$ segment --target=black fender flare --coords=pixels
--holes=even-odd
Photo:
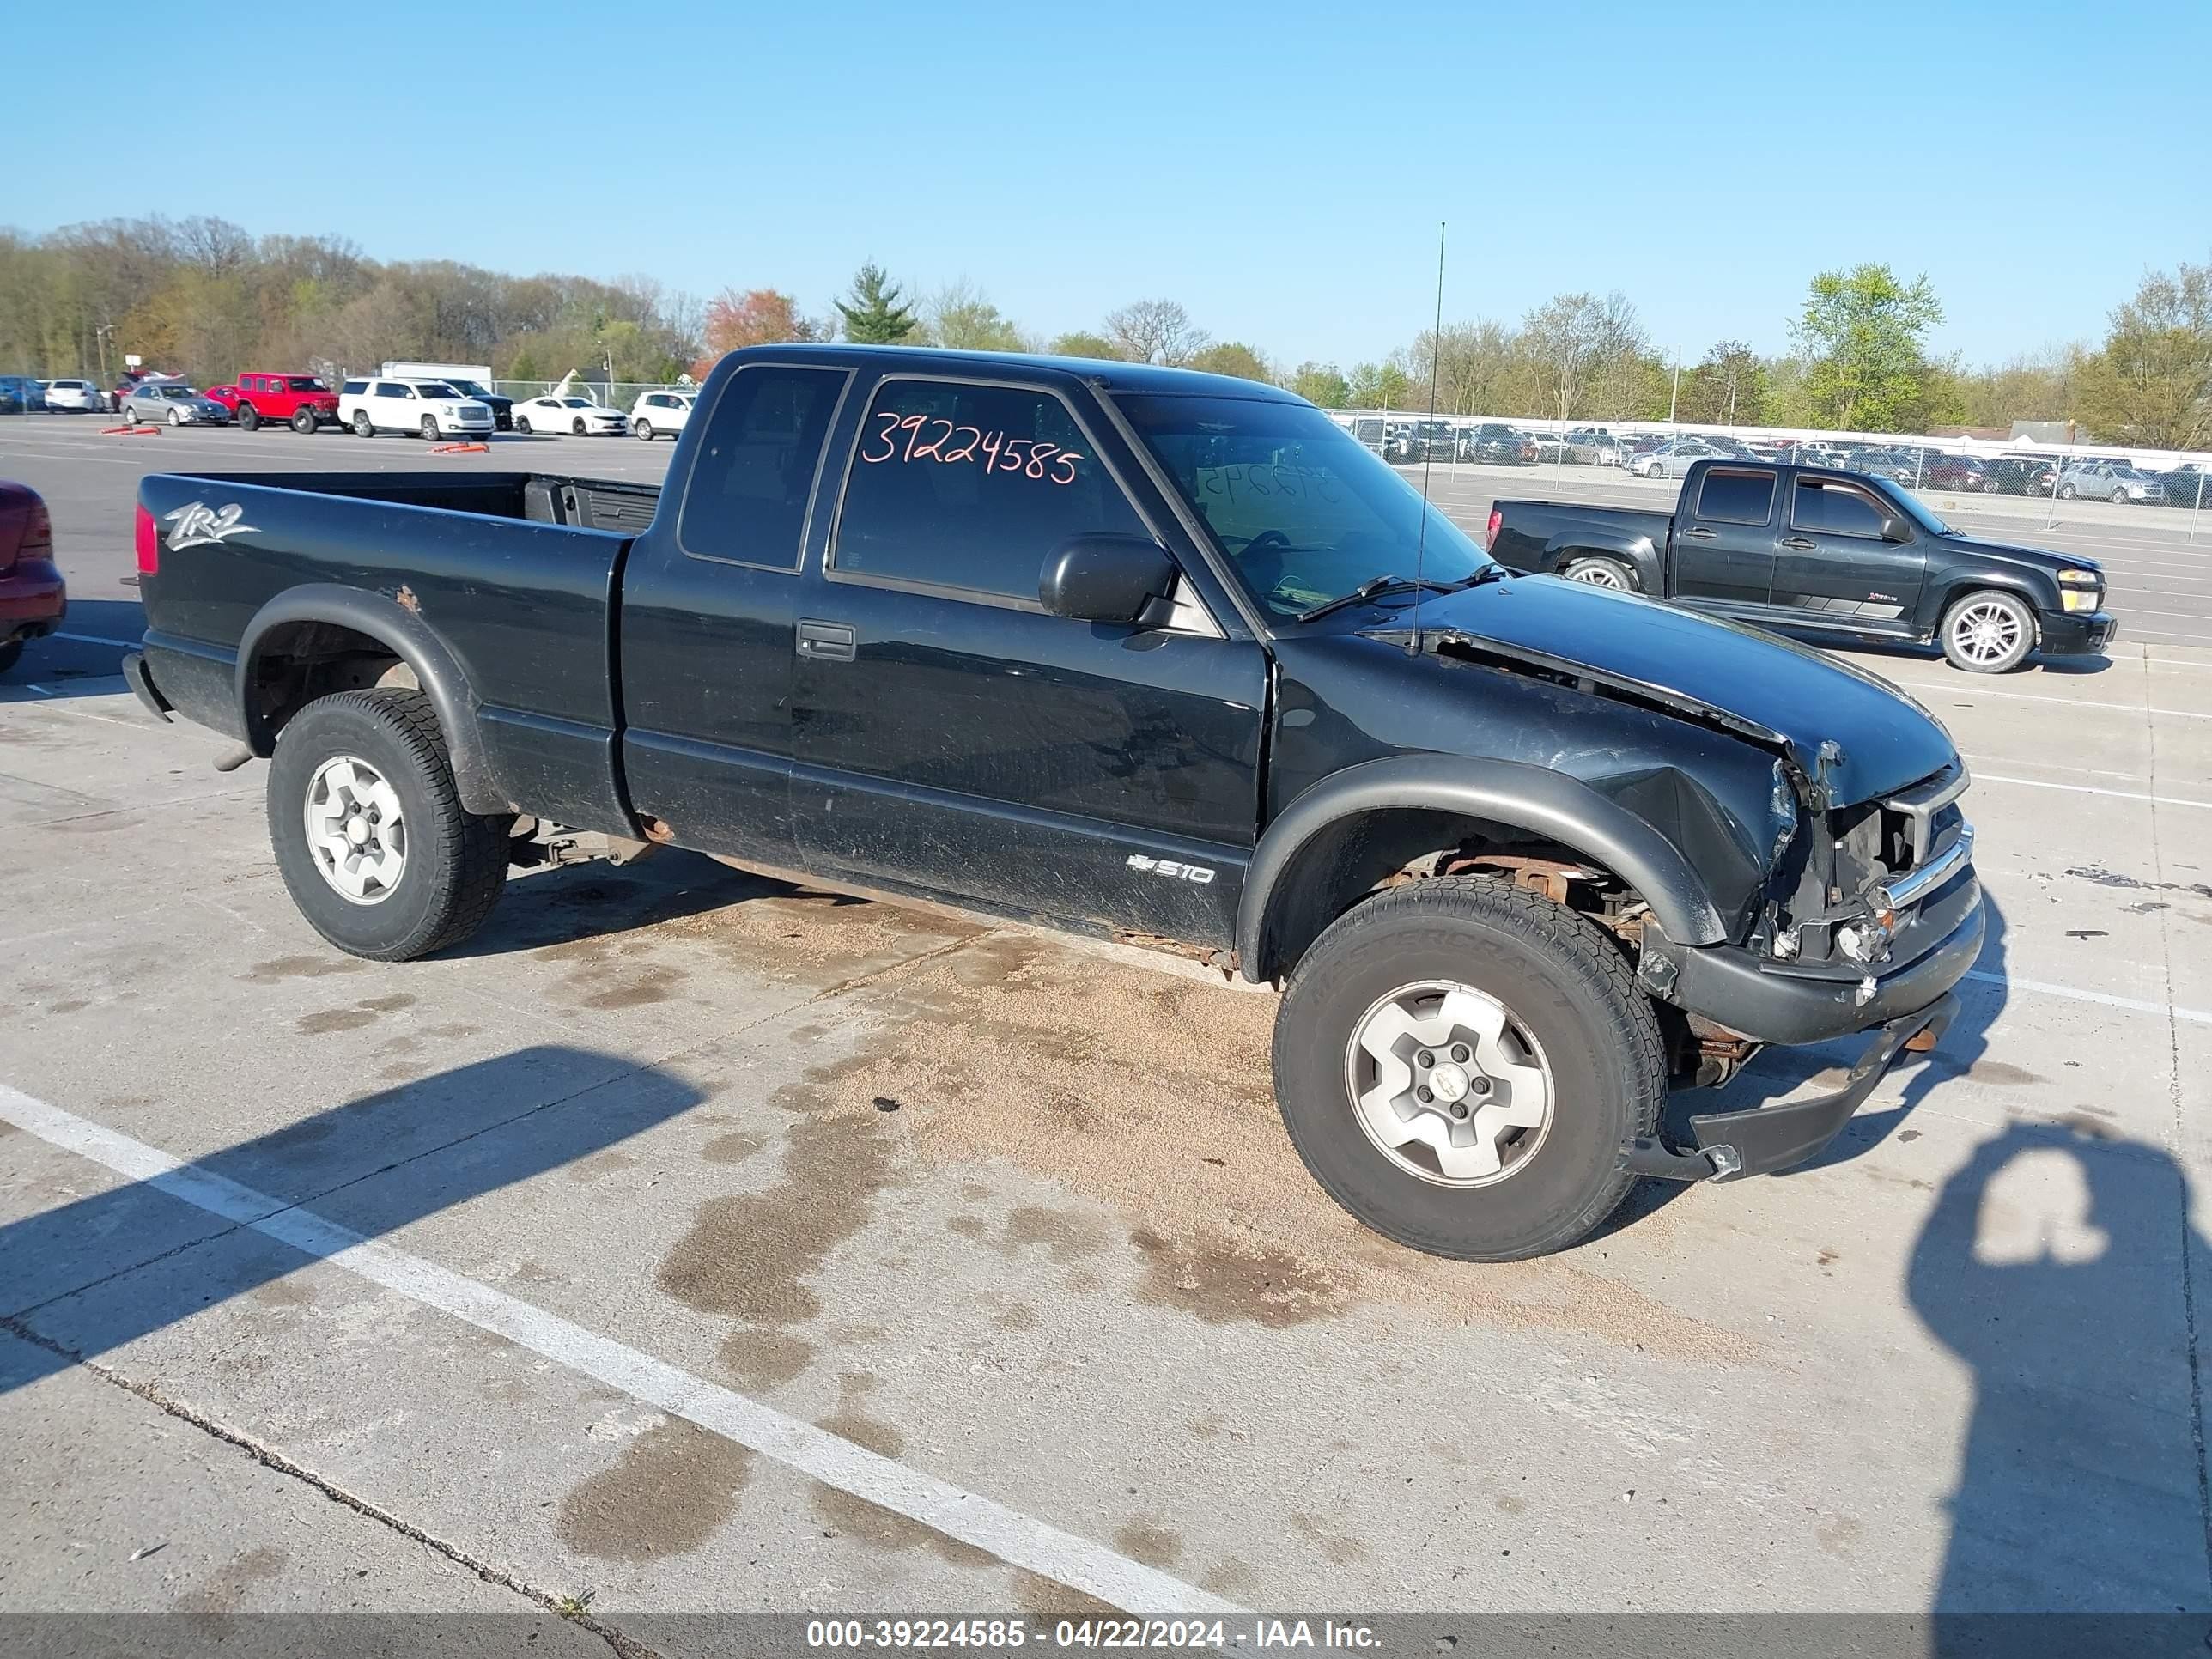
[[[1728,938],[1725,926],[1705,885],[1679,849],[1643,819],[1575,777],[1527,763],[1425,753],[1383,757],[1346,768],[1310,787],[1279,813],[1258,840],[1240,896],[1236,935],[1240,969],[1248,979],[1262,981],[1278,977],[1278,950],[1269,933],[1282,879],[1314,836],[1348,817],[1391,809],[1433,810],[1477,817],[1535,834],[1571,848],[1638,890],[1668,939],[1687,945],[1718,945]]]
[[[240,638],[235,668],[235,693],[246,746],[263,759],[273,754],[276,734],[252,694],[263,642],[273,630],[289,624],[322,623],[342,627],[380,641],[410,667],[437,714],[462,804],[470,811],[485,813],[509,811],[509,804],[495,784],[477,714],[477,701],[464,672],[441,638],[393,596],[332,583],[310,583],[290,588],[267,601],[249,622]]]
[[[2042,615],[2062,608],[2062,602],[2054,580],[2045,589],[2030,574],[2009,569],[1984,567],[1926,580],[1921,607],[1920,629],[1922,637],[1932,641],[1938,638],[1943,618],[1954,604],[1973,592],[1999,591],[2022,600],[2037,617],[2039,628]]]
[[[1559,530],[1545,544],[1545,569],[1559,573],[1577,554],[1613,557],[1626,562],[1637,576],[1642,592],[1654,597],[1664,594],[1662,562],[1657,546],[1650,536],[1582,528]]]

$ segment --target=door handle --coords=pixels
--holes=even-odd
[[[1695,527],[1683,532],[1685,538],[1705,540],[1715,539],[1718,532],[1713,529],[1704,527]]]
[[[1814,550],[1817,544],[1812,538],[1794,536],[1783,538],[1779,544],[1783,547],[1796,550]]]
[[[823,661],[848,662],[856,659],[856,635],[854,627],[845,623],[801,618],[797,623],[796,649],[800,657]]]

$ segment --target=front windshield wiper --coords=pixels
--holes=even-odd
[[[1468,576],[1455,582],[1442,582],[1431,579],[1412,580],[1388,574],[1373,578],[1350,592],[1310,608],[1295,617],[1299,623],[1308,623],[1346,607],[1395,592],[1424,589],[1442,593],[1462,591],[1520,574],[1493,561],[1480,566]]]
[[[1296,622],[1308,623],[1336,611],[1395,592],[1424,589],[1439,592],[1453,592],[1462,584],[1442,582],[1426,579],[1416,580],[1386,574],[1369,580],[1351,592],[1315,605],[1296,615]]]

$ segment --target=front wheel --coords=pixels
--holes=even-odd
[[[640,420],[633,428],[634,435],[642,441],[650,441],[655,434],[649,422]]]
[[[1638,592],[1639,584],[1634,570],[1618,561],[1603,557],[1588,556],[1571,560],[1560,574],[1564,580],[1621,592]]]
[[[420,433],[422,439],[427,441],[435,442],[439,435],[435,417],[426,416],[420,421]]]
[[[303,408],[296,410],[289,423],[295,432],[304,434],[312,434],[316,429],[316,418],[312,409]]]
[[[2114,505],[2125,505],[2128,499],[2124,488],[2115,488],[2108,498],[2108,503]]]
[[[462,806],[434,711],[427,695],[410,689],[335,693],[311,702],[282,729],[268,775],[267,811],[276,864],[295,904],[318,933],[349,954],[384,961],[413,960],[468,938],[488,916],[504,887],[511,816],[471,814]]]
[[[1950,665],[1964,672],[1990,674],[2008,672],[2021,665],[2036,647],[2038,632],[2035,617],[2028,606],[2014,594],[1996,591],[1983,591],[1965,595],[1948,608],[1942,623],[1940,645]]]
[[[179,428],[184,424],[185,419],[182,410],[173,409],[168,412],[167,423],[173,428]]]
[[[2071,500],[2076,498],[2077,493],[2075,486],[2070,483],[2064,483],[2060,486],[2057,493],[2060,499]]]
[[[238,408],[236,418],[241,428],[249,433],[256,432],[261,422],[257,410],[249,403],[241,402]]]
[[[586,432],[586,424],[583,417],[575,417],[572,423],[572,432],[574,435],[583,436]]]
[[[1297,965],[1279,1009],[1273,1046],[1276,1094],[1291,1140],[1317,1182],[1358,1220],[1396,1242],[1433,1255],[1472,1261],[1510,1261],[1563,1250],[1588,1236],[1618,1206],[1634,1181],[1619,1157],[1627,1139],[1653,1133],[1665,1095],[1667,1069],[1656,1021],[1620,949],[1591,922],[1537,893],[1491,878],[1455,877],[1414,883],[1362,903],[1330,926]]]
[[[528,416],[517,416],[514,421],[514,430],[521,435],[529,435],[532,432],[532,425]]]

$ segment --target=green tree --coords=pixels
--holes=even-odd
[[[1349,377],[1346,408],[1408,410],[1413,406],[1413,385],[1403,364],[1395,359],[1380,363],[1357,364]]]
[[[1765,425],[1769,392],[1769,377],[1764,362],[1743,341],[1728,340],[1715,344],[1696,367],[1684,373],[1677,411],[1680,420],[1698,424]]]
[[[1259,351],[1242,343],[1224,342],[1206,348],[1192,356],[1188,366],[1194,369],[1273,385],[1276,374]]]
[[[894,345],[906,340],[917,329],[918,320],[913,311],[899,303],[903,292],[878,265],[871,261],[862,265],[854,279],[849,300],[835,302],[842,319],[845,338],[854,343]]]
[[[1065,356],[1115,361],[1126,360],[1121,349],[1115,341],[1097,333],[1079,331],[1060,334],[1051,341],[1048,349],[1052,355]]]
[[[1869,263],[1850,270],[1825,271],[1813,278],[1801,318],[1792,326],[1792,334],[1808,362],[1802,392],[1812,423],[1837,429],[1874,431],[1917,431],[1924,422],[1933,369],[1923,351],[1926,335],[1942,320],[1942,308],[1924,274],[1904,283],[1887,265]]]
[[[1350,407],[1351,390],[1348,381],[1334,362],[1322,364],[1310,361],[1301,363],[1290,377],[1289,388],[1297,395],[1323,408],[1340,409]]]
[[[1004,316],[976,286],[963,278],[939,291],[929,302],[926,335],[931,343],[952,349],[993,352],[1022,351],[1029,347],[1016,323]]]
[[[2151,447],[2188,449],[2212,445],[2212,262],[2201,265],[2181,264],[2175,274],[2147,273],[2133,298],[2113,310],[2105,347],[2085,365],[2080,390],[2081,417],[2097,437]]]

